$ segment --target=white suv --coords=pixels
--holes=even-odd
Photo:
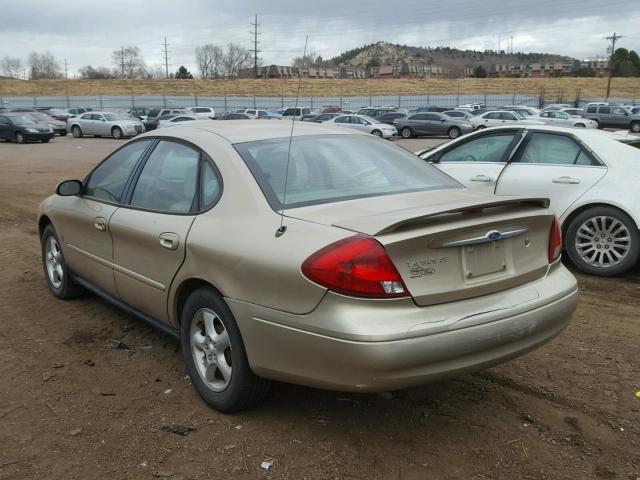
[[[215,119],[215,110],[210,107],[191,107],[187,109],[188,113],[200,119]]]

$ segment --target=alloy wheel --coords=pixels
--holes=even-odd
[[[232,370],[231,346],[228,332],[220,315],[208,308],[204,308],[197,311],[191,324],[190,339],[192,355],[198,373],[203,381],[208,387],[217,392],[225,390],[231,381]]]
[[[618,219],[608,216],[596,216],[588,219],[579,226],[575,238],[575,247],[578,254],[585,263],[598,268],[614,266],[623,261],[631,249],[631,236],[627,227]]]
[[[63,261],[61,251],[57,241],[52,235],[46,240],[45,251],[47,275],[53,287],[57,289],[61,287],[64,276]]]

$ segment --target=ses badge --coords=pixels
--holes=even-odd
[[[409,274],[410,278],[418,278],[432,275],[436,273],[435,265],[440,263],[444,263],[448,261],[448,257],[440,257],[438,258],[429,258],[417,260],[412,260],[407,262],[407,266],[409,269]]]

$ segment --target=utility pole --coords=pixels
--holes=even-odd
[[[66,59],[65,58],[64,62],[65,80],[68,80],[68,64]]]
[[[170,46],[168,45],[166,35],[164,38],[163,51],[165,59],[165,70],[167,80],[169,77],[169,67],[168,69],[169,63],[168,64],[169,59],[169,55],[168,57],[169,52],[168,47]]]
[[[121,47],[121,75],[123,79],[125,76],[125,71],[124,52],[124,47]]]
[[[498,39],[498,53],[500,53],[501,45],[501,37],[499,34]]]
[[[259,24],[258,21],[258,17],[256,13],[254,22],[250,24],[254,27],[252,32],[250,32],[253,36],[254,47],[252,51],[254,56],[254,60],[253,73],[254,78],[258,78],[258,54],[262,51],[258,49],[259,42],[257,36],[261,34],[258,31]]]
[[[609,61],[608,74],[608,81],[607,86],[606,99],[608,99],[610,94],[610,89],[613,70],[613,58],[615,50],[615,45],[617,40],[623,37],[619,36],[615,33],[611,36],[604,38],[611,41],[611,49]]]
[[[510,51],[512,56],[514,52],[513,47],[513,41],[514,37],[512,36],[510,36]]]

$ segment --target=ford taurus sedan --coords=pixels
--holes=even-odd
[[[640,155],[637,136],[605,132],[594,129],[542,126],[504,127],[487,129],[419,154],[472,190],[499,195],[543,195],[550,198],[551,205],[559,219],[566,239],[565,248],[573,263],[584,272],[604,276],[619,275],[634,267],[640,258],[640,201],[638,194]]]
[[[195,388],[207,404],[226,413],[243,409],[265,397],[270,379],[344,391],[384,391],[417,385],[506,361],[544,344],[563,330],[577,305],[576,281],[560,262],[560,230],[545,198],[497,197],[470,191],[435,167],[389,142],[354,130],[307,123],[296,124],[291,137],[291,124],[248,120],[244,122],[195,121],[141,135],[109,155],[81,180],[66,180],[42,204],[38,216],[44,274],[51,293],[61,299],[71,298],[83,287],[179,339],[187,369]]]

